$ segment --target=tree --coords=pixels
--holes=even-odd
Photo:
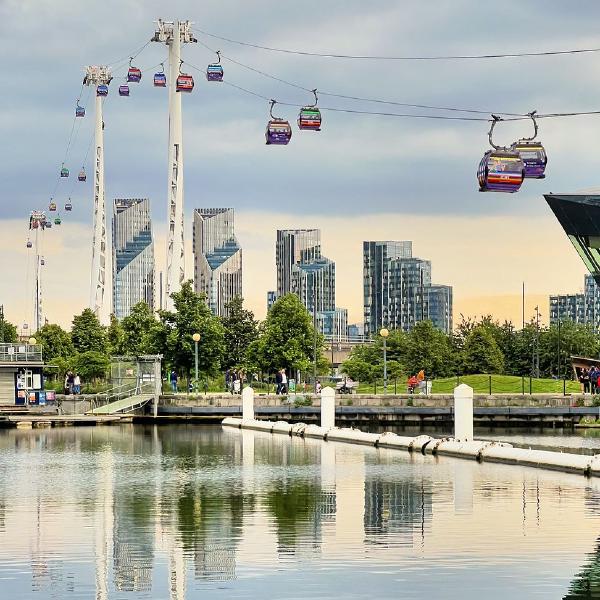
[[[443,377],[452,375],[455,371],[455,362],[451,344],[448,335],[435,327],[431,321],[423,321],[416,324],[408,335],[408,342],[404,362],[410,374],[415,374],[424,369],[427,376]]]
[[[70,358],[75,352],[72,340],[70,334],[57,324],[46,324],[39,329],[35,336],[38,343],[42,345],[43,356],[46,363],[51,362],[58,358]]]
[[[284,368],[291,374],[298,370],[303,371],[309,371],[313,362],[314,352],[314,330],[311,316],[296,294],[287,294],[278,299],[271,308],[266,319],[259,328],[259,338],[251,345],[249,353],[250,358],[256,367],[266,373],[273,373],[279,369]],[[323,351],[323,335],[317,334],[316,359],[327,368],[327,363],[322,359]]]
[[[109,368],[109,360],[106,354],[96,351],[88,351],[77,355],[74,362],[74,370],[86,381],[101,379],[105,378]]]
[[[163,327],[162,323],[156,319],[148,304],[144,302],[140,302],[132,307],[129,315],[122,320],[121,327],[123,334],[121,348],[121,353],[129,355],[161,354],[163,350],[160,339],[165,339],[161,331]]]
[[[383,377],[383,362],[382,351],[379,350],[377,343],[371,344],[364,344],[356,346],[351,350],[349,358],[341,364],[341,370],[353,380],[368,383],[372,383],[377,379]]]
[[[163,337],[160,343],[164,343],[165,353],[165,358],[176,370],[189,374],[194,366],[194,343],[192,337],[194,333],[199,333],[201,337],[199,344],[199,371],[208,376],[213,376],[219,373],[224,350],[224,334],[223,327],[219,319],[213,315],[207,305],[203,296],[197,294],[192,290],[192,281],[186,281],[179,292],[171,294],[174,304],[174,311],[161,311],[160,316],[163,328],[157,331],[157,338]]]
[[[87,308],[79,315],[76,315],[73,319],[71,333],[73,344],[76,351],[80,353],[91,351],[99,352],[106,355],[108,351],[106,333],[105,327],[101,325],[98,319],[91,309]]]
[[[106,331],[107,342],[110,355],[119,355],[123,354],[123,338],[124,336],[121,324],[114,314],[110,314],[110,323]]]
[[[504,358],[491,332],[485,326],[477,325],[470,332],[465,339],[462,354],[462,370],[464,374],[485,373],[502,373],[504,368]]]
[[[0,343],[16,343],[18,340],[17,327],[4,319],[3,312],[0,321]]]
[[[224,329],[224,338],[225,348],[223,364],[223,368],[232,368],[230,367],[242,368],[247,366],[248,349],[253,342],[258,339],[258,321],[255,320],[253,312],[243,308],[243,298],[238,296],[226,305],[227,316],[221,319]]]

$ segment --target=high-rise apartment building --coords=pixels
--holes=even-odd
[[[586,274],[584,281],[584,292],[582,293],[555,295],[550,295],[549,318],[551,325],[556,325],[559,321],[563,322],[567,320],[581,324],[587,324],[593,327],[595,331],[600,332],[600,289],[592,275]]]
[[[149,199],[115,199],[113,205],[112,228],[113,284],[113,312],[117,318],[121,319],[129,315],[132,307],[142,301],[147,303],[151,310],[154,310],[154,256]]]
[[[202,208],[194,210],[193,229],[194,287],[196,292],[205,294],[209,306],[214,315],[225,316],[226,312],[225,306],[234,298],[242,295],[242,250],[235,236],[234,229],[234,210],[230,208]]]
[[[418,321],[431,320],[436,327],[447,333],[452,331],[452,290],[451,286],[431,285],[431,261],[412,257],[412,241],[364,241],[363,246],[364,314],[364,332],[367,337],[377,334],[382,327],[410,331]]]
[[[347,319],[347,310],[336,308],[335,295],[335,262],[321,255],[321,235],[319,229],[298,229],[294,230],[278,230],[276,247],[277,287],[277,298],[289,293],[295,293],[311,314],[317,313],[317,328],[327,336],[342,337],[346,335]]]

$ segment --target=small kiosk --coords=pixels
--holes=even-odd
[[[27,342],[20,342],[12,344],[0,344],[0,405],[7,406],[15,406],[42,405],[46,404],[46,394],[44,390],[42,347],[36,343],[36,339],[32,338]]]

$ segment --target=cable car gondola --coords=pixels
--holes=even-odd
[[[532,178],[541,179],[545,178],[545,170],[547,163],[547,156],[544,148],[541,142],[534,141],[538,133],[538,128],[535,116],[536,110],[528,115],[532,118],[534,126],[534,135],[530,138],[523,138],[514,143],[511,147],[514,151],[518,152],[525,166],[525,178]]]
[[[81,106],[78,104],[77,104],[75,112],[76,117],[83,118],[81,117],[85,117],[85,107]]]
[[[274,116],[272,111],[276,101],[271,99],[270,114],[271,118],[268,123],[265,134],[267,145],[287,145],[291,139],[292,135],[292,129],[288,121]]]
[[[104,97],[108,96],[108,86],[105,84],[102,84],[98,85],[96,90],[97,96]]]
[[[61,220],[60,216],[57,216],[54,220],[54,224],[58,226],[59,225],[61,225]]]
[[[57,210],[57,206],[55,202],[52,199],[49,204],[49,211],[55,211]]]
[[[167,80],[166,75],[164,72],[164,66],[162,63],[161,66],[162,70],[161,71],[154,74],[154,78],[153,83],[154,83],[154,87],[166,87]]]
[[[322,119],[320,111],[316,104],[318,104],[317,89],[312,90],[315,97],[315,102],[313,105],[309,105],[302,107],[299,114],[297,123],[300,130],[305,130],[320,131]]]
[[[32,244],[31,240],[28,239],[26,243],[26,247],[28,248],[32,248],[33,244]]]
[[[83,182],[85,182],[87,178],[84,168],[82,168],[78,175],[78,181]]]
[[[130,94],[130,90],[128,85],[120,85],[118,90],[119,96],[123,96],[128,97]]]
[[[184,73],[180,73],[177,78],[176,83],[176,92],[186,92],[188,93],[193,91],[194,85],[194,81],[192,76],[188,74]]]
[[[50,221],[45,221],[44,227],[49,229],[52,228],[52,222]]]
[[[69,197],[69,199],[67,203],[65,203],[65,211],[69,211],[68,212],[72,211],[72,204]]]
[[[496,146],[493,142],[492,137],[494,126],[501,119],[493,114],[493,121],[488,136],[489,142],[493,149],[486,152],[480,162],[477,174],[480,192],[486,192],[491,191],[513,193],[519,191],[524,179],[525,169],[523,161],[518,152],[510,148]]]
[[[43,266],[45,265],[45,259],[42,257],[40,260],[40,265]]]
[[[133,58],[130,58],[128,71],[127,76],[127,82],[138,83],[140,82],[142,77],[142,73],[140,69],[131,65]]]
[[[221,64],[221,60],[220,51],[217,51],[218,62],[213,64],[209,64],[207,68],[206,75],[207,80],[210,81],[222,82],[224,73],[223,68]]]
[[[64,163],[62,167],[61,166],[60,177],[63,178],[68,178],[69,176],[69,169],[65,167],[64,168]]]

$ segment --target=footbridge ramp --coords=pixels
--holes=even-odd
[[[91,411],[91,414],[98,415],[108,415],[132,412],[143,407],[146,404],[154,399],[154,394],[147,394],[141,393],[117,400],[96,408]]]

